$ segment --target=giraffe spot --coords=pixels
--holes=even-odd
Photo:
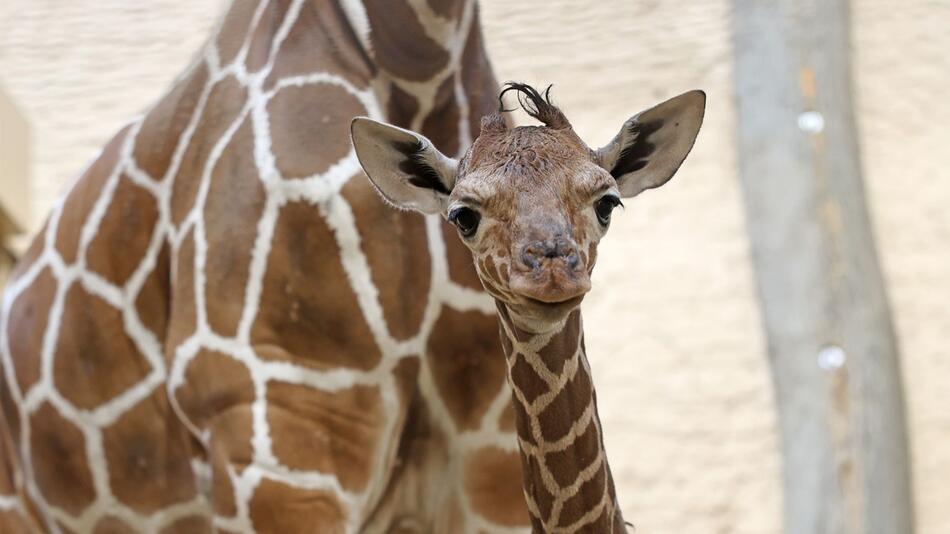
[[[325,83],[319,83],[298,87],[294,86],[285,88],[278,92],[268,104],[272,147],[278,169],[284,178],[301,178],[325,172],[352,151],[349,135],[350,122],[354,116],[367,114],[366,109],[358,99],[341,86]]]
[[[391,478],[391,485],[395,485],[404,471],[425,472],[427,462],[445,461],[444,454],[434,452],[433,447],[441,451],[445,450],[445,434],[433,424],[431,413],[419,388],[419,374],[421,366],[421,359],[414,355],[400,360],[393,370],[397,395],[399,396],[399,406],[396,411],[397,422],[394,426],[395,432],[401,433],[396,454],[395,466]]]
[[[449,277],[451,281],[464,287],[478,291],[484,291],[483,286],[476,272],[471,252],[462,242],[455,227],[446,221],[441,221],[441,229],[443,233],[443,239],[445,243]]]
[[[233,75],[216,83],[211,91],[200,119],[184,153],[181,163],[173,183],[170,203],[172,221],[176,226],[180,224],[194,205],[199,187],[211,154],[215,147],[222,139],[226,132],[239,117],[247,96],[247,91]]]
[[[392,373],[395,380],[396,390],[401,402],[405,405],[409,405],[418,393],[418,380],[421,363],[420,359],[416,354],[402,358],[394,367]]]
[[[518,451],[506,451],[493,447],[488,447],[472,454],[467,460],[465,468],[465,488],[473,511],[496,524],[507,527],[525,526],[529,520],[521,482],[522,466]]]
[[[151,514],[162,508],[186,501],[194,497],[196,493],[194,478],[190,465],[190,447],[189,436],[171,409],[164,388],[158,387],[153,393],[126,412],[102,432],[104,449],[112,492],[122,503],[143,514]]]
[[[394,459],[390,460],[391,470],[386,488],[383,493],[371,526],[365,528],[372,530],[381,523],[388,525],[393,532],[417,533],[422,532],[457,532],[459,529],[447,529],[438,514],[433,518],[428,507],[410,503],[425,503],[436,502],[443,498],[446,489],[419,481],[429,480],[433,473],[443,473],[449,464],[451,447],[445,428],[433,418],[431,400],[419,389],[418,378],[421,363],[419,357],[411,356],[400,361],[393,372],[400,400],[395,427],[393,434],[399,437]],[[452,494],[457,493],[453,486]]]
[[[378,298],[390,334],[397,339],[407,339],[418,334],[428,302],[428,294],[431,282],[431,263],[424,217],[417,213],[386,208],[382,205],[377,193],[362,175],[349,181],[342,190],[342,194],[351,206],[360,238],[360,246],[368,262],[373,283],[378,292]]]
[[[12,369],[20,391],[23,395],[40,378],[41,352],[50,312],[57,290],[58,283],[50,268],[46,266],[25,290],[13,301],[8,318],[7,328],[9,352],[14,369]]]
[[[347,18],[338,2],[305,2],[300,7],[299,13],[277,55],[271,72],[265,82],[265,87],[271,88],[280,80],[288,77],[306,75],[318,71],[337,75],[359,87],[365,86],[372,77],[374,68],[371,61],[363,51],[363,47],[347,22]]]
[[[208,70],[203,61],[182,79],[146,114],[136,138],[133,154],[136,164],[154,180],[161,180],[167,171],[177,147],[181,139],[181,135],[194,115],[203,90],[208,80]]]
[[[498,425],[500,430],[503,432],[512,432],[516,429],[515,422],[514,402],[508,402],[505,407],[500,416]]]
[[[135,308],[142,323],[148,329],[159,339],[165,339],[171,303],[170,280],[169,248],[167,243],[163,243],[155,260],[155,265],[146,278],[135,300]]]
[[[419,111],[419,104],[417,98],[405,91],[398,85],[394,83],[390,83],[389,100],[387,104],[387,121],[394,125],[406,128],[410,128],[413,120]]]
[[[484,257],[479,260],[479,272],[483,279],[487,280],[486,287],[503,296],[500,300],[505,300],[504,295],[509,286],[510,280],[507,267],[502,260],[501,250],[507,249],[508,237],[501,232],[502,226],[498,225],[494,225],[487,230],[484,239],[489,239],[495,243],[503,243],[496,252],[500,255],[497,257],[493,255]],[[532,337],[529,335],[524,335],[519,330],[517,340],[522,341]]]
[[[236,431],[227,435],[227,442],[231,443],[241,454],[242,459],[250,460],[251,453],[250,442],[252,434],[250,415],[250,406],[256,399],[254,384],[248,368],[242,363],[223,353],[202,349],[189,363],[185,372],[184,383],[176,389],[175,396],[182,410],[191,422],[200,429],[214,432],[220,424],[225,429]],[[222,425],[232,412],[244,414],[235,421]],[[235,424],[239,419],[243,424]]]
[[[102,152],[77,181],[67,195],[63,205],[57,228],[55,243],[56,249],[66,264],[77,261],[80,244],[81,232],[95,204],[100,197],[105,184],[117,165],[121,149],[130,127],[125,127],[111,139]]]
[[[496,318],[476,311],[460,312],[444,306],[428,341],[427,356],[437,390],[446,407],[460,430],[478,429],[484,415],[503,387],[507,387],[505,380],[505,362],[500,345]]]
[[[369,370],[380,361],[381,355],[343,266],[337,239],[315,206],[304,202],[293,202],[284,206],[279,214],[262,289],[258,312],[251,333],[251,343],[257,347],[259,357],[269,360],[285,360],[317,369],[339,366]]]
[[[36,532],[40,530],[39,525],[38,527],[39,518],[43,517],[40,511],[40,506],[32,495],[24,492],[20,494],[20,499],[25,509],[24,515],[29,523],[35,527],[29,532]]]
[[[428,3],[431,9],[437,14],[442,17],[453,21],[458,19],[464,2],[459,2],[456,0],[428,0]]]
[[[193,515],[179,519],[170,525],[161,530],[159,534],[205,534],[213,532],[223,532],[225,531],[213,529],[211,522],[207,517],[198,515]]]
[[[549,392],[549,386],[527,361],[527,356],[521,353],[517,353],[514,357],[514,363],[511,367],[510,373],[513,385],[522,393],[526,402],[530,404],[534,402],[538,397]]]
[[[216,516],[225,517],[233,517],[237,515],[238,511],[236,502],[235,489],[229,474],[228,467],[232,465],[225,455],[218,451],[229,447],[221,439],[215,439],[212,445],[214,458],[212,462],[212,483],[210,497],[212,508]],[[238,465],[236,471],[242,466]]]
[[[480,277],[479,279],[486,292],[498,301],[505,302],[507,299],[505,295],[505,289],[498,275],[498,271],[495,267],[495,259],[489,256],[477,259],[478,265],[477,272]],[[487,234],[484,239],[491,239]]]
[[[11,439],[12,437],[8,432],[8,428],[5,424],[0,430],[0,496],[8,498],[18,498],[17,494],[17,490],[14,478],[19,475],[17,467],[17,453],[15,449],[18,445]],[[0,417],[0,423],[6,423],[3,417]],[[0,522],[0,526],[4,523]]]
[[[589,375],[582,365],[578,365],[576,373],[550,403],[538,416],[542,436],[545,441],[552,442],[566,436],[575,422],[579,420],[584,412],[594,401],[594,395],[593,386]]]
[[[507,359],[509,359],[515,356],[513,343],[510,337],[505,332],[503,323],[510,326],[510,320],[506,319],[507,313],[503,314],[499,314],[499,336],[504,353]]]
[[[582,470],[586,469],[601,453],[600,435],[595,425],[591,422],[575,439],[568,449],[554,452],[550,452],[545,455],[545,461],[558,485],[563,488],[568,486],[576,480]]]
[[[194,263],[195,259],[194,231],[192,229],[182,240],[176,257],[173,261],[174,267],[172,277],[174,284],[171,289],[172,293],[167,336],[165,347],[167,361],[171,361],[178,346],[197,329],[197,315],[195,295]],[[147,305],[152,306],[150,301]]]
[[[77,515],[94,501],[96,495],[90,470],[86,458],[86,444],[82,432],[70,421],[66,419],[47,401],[35,411],[30,419],[30,447],[35,481],[47,502],[64,510],[72,515]]]
[[[498,107],[498,83],[494,75],[484,44],[479,9],[474,9],[473,18],[461,60],[461,80],[468,102],[468,113],[470,132],[473,140],[479,135],[481,118],[495,112]]]
[[[415,82],[426,82],[445,67],[449,60],[449,54],[440,44],[428,37],[424,28],[413,10],[405,0],[365,0],[365,5],[370,27],[370,36],[376,61],[380,67],[396,77]]]
[[[14,265],[9,274],[8,281],[8,286],[17,280],[32,267],[42,254],[46,243],[46,234],[49,223],[49,218],[48,216],[41,229],[35,235],[26,251],[20,257]]]
[[[250,372],[245,365],[222,353],[202,350],[195,356],[186,369],[184,384],[176,390],[175,396],[186,417],[198,428],[210,435],[210,450],[212,470],[212,482],[211,497],[215,514],[222,516],[234,516],[237,512],[234,496],[234,490],[228,472],[228,465],[238,470],[250,463],[252,458],[253,417],[251,407],[256,397]]]
[[[231,5],[223,19],[216,38],[216,43],[220,65],[228,65],[233,61],[247,38],[258,3],[252,0],[236,0]]]
[[[513,402],[513,408],[515,425],[519,438],[523,441],[531,445],[537,445],[531,426],[531,420],[524,407],[521,403],[516,401],[517,402]]]
[[[98,297],[89,293],[79,284],[74,284],[67,293],[54,360],[53,377],[56,389],[68,400],[80,409],[91,409],[112,399],[145,378],[152,368],[125,332],[122,313]]]
[[[257,72],[266,65],[270,54],[275,35],[286,16],[291,3],[287,0],[281,0],[267,3],[256,26],[250,36],[250,43],[245,63],[248,72]]]
[[[96,523],[93,529],[93,534],[135,534],[136,530],[132,528],[129,524],[114,516],[106,516],[96,522]]]
[[[535,456],[526,456],[522,453],[522,461],[529,466],[524,471],[524,486],[529,489],[542,518],[550,518],[555,499],[554,495],[548,490],[540,476],[540,466]],[[547,529],[541,528],[537,532],[543,532]],[[534,518],[532,518],[532,523],[536,524]]]
[[[545,366],[555,375],[560,375],[563,369],[565,362],[569,359],[577,352],[582,332],[580,332],[581,323],[580,318],[580,309],[573,312],[566,322],[561,334],[552,337],[547,345],[538,351],[538,355]]]
[[[7,451],[7,456],[1,457],[7,459],[8,475],[12,477],[19,464],[18,451],[20,447],[21,422],[19,408],[11,395],[7,376],[8,370],[0,366],[0,409],[2,409],[2,417],[0,417],[0,440],[9,439],[8,444],[2,447],[13,447]],[[9,435],[4,436],[5,432]]]
[[[89,269],[118,286],[123,286],[142,261],[148,249],[159,215],[156,199],[147,191],[131,182],[124,174],[120,179],[112,200],[107,209],[95,237],[90,243],[87,256],[87,264]]]
[[[10,510],[0,511],[0,524],[5,534],[33,534],[40,531],[39,526],[32,522],[27,520],[17,509],[11,509]]]
[[[319,525],[321,533],[330,534],[341,534],[346,531],[346,515],[343,507],[332,493],[320,490],[312,490],[297,488],[265,478],[261,481],[249,503],[249,512],[255,531],[278,532],[288,534],[313,532],[315,525]]]
[[[421,133],[430,139],[440,151],[448,155],[453,156],[458,155],[460,147],[459,132],[459,123],[461,115],[458,104],[455,99],[454,75],[450,75],[440,85],[435,96],[434,106],[423,121]]]
[[[244,307],[244,297],[248,279],[252,252],[257,235],[257,223],[263,215],[266,193],[257,175],[253,158],[254,148],[254,137],[251,123],[248,118],[237,131],[218,161],[212,173],[210,187],[204,210],[205,231],[207,244],[206,265],[205,299],[209,326],[216,332],[225,336],[235,336]]]
[[[597,256],[597,243],[591,243],[589,246],[586,258],[583,258],[584,264],[587,264],[588,273],[592,272],[592,270],[596,262]]]
[[[267,392],[268,408],[267,419],[270,426],[274,453],[280,462],[290,468],[334,474],[346,490],[362,491],[369,481],[375,453],[385,422],[381,395],[377,386],[356,386],[335,392],[327,392],[300,385],[270,381]]]
[[[606,482],[606,471],[603,463],[593,477],[581,485],[576,493],[564,502],[558,522],[558,526],[569,526],[579,521],[605,498]],[[602,514],[597,518],[593,518],[583,530],[590,532],[611,532],[606,515]],[[592,528],[593,521],[601,522],[601,528]]]

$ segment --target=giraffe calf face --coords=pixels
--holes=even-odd
[[[478,139],[459,164],[454,186],[448,196],[445,211],[448,220],[456,226],[461,239],[472,250],[477,271],[487,291],[504,302],[517,314],[538,319],[558,319],[576,307],[590,288],[590,275],[596,256],[596,245],[609,227],[611,214],[621,199],[616,180],[593,160],[593,154],[571,129],[557,130],[544,127],[523,127],[508,129],[496,116],[487,120]]]
[[[509,128],[499,113],[484,118],[480,135],[459,161],[441,154],[423,135],[362,117],[353,120],[352,137],[360,163],[379,192],[393,205],[426,213],[440,213],[457,228],[461,239],[471,250],[484,288],[516,315],[532,321],[559,321],[578,306],[590,287],[590,275],[595,262],[597,244],[608,229],[612,213],[622,200],[668,182],[691,149],[704,115],[705,95],[698,91],[686,93],[628,119],[610,145],[593,151],[576,135],[562,112],[543,94],[524,84],[507,84],[505,91],[517,91],[522,108],[545,125]]]

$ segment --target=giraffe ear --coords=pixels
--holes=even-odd
[[[616,179],[622,197],[632,197],[647,189],[658,187],[666,183],[676,172],[692,148],[703,121],[706,97],[704,92],[696,90],[682,94],[634,116],[627,120],[615,138],[607,145],[595,152],[596,161]]]
[[[426,137],[411,131],[363,117],[356,117],[351,124],[351,136],[360,164],[379,193],[390,203],[398,208],[411,209],[425,213],[440,213],[445,211],[449,194],[454,186],[458,162],[442,154]]]

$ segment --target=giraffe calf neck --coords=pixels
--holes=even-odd
[[[585,352],[581,314],[578,309],[542,333],[529,332],[519,326],[505,305],[498,302],[502,342],[508,366],[508,379],[513,392],[516,427],[523,468],[524,486],[534,532],[555,533],[593,532],[604,533],[627,533],[617,501],[612,475],[607,460],[590,369]]]

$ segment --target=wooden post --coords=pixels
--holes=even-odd
[[[848,2],[844,0],[733,0],[740,167],[747,217],[778,406],[784,460],[785,526],[786,534],[913,534],[913,516],[901,379],[895,338],[864,197],[852,101]]]

